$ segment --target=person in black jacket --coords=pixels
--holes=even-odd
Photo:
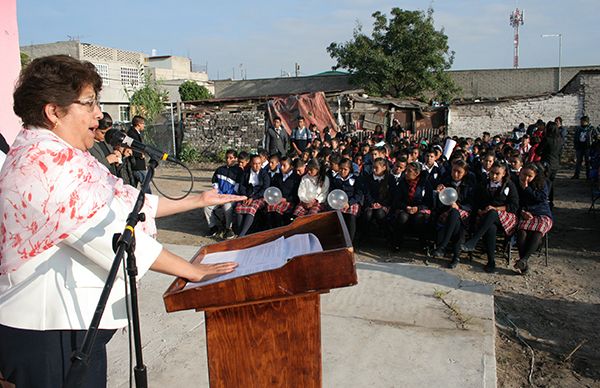
[[[457,201],[449,206],[444,205],[440,202],[437,204],[440,215],[437,221],[438,226],[438,230],[436,242],[436,250],[431,254],[435,257],[443,257],[445,249],[451,241],[454,240],[453,253],[452,261],[449,264],[449,268],[454,268],[459,264],[460,246],[464,242],[468,220],[473,209],[475,199],[476,181],[474,174],[470,173],[466,162],[460,159],[455,159],[452,164],[452,168],[450,174],[445,175],[441,183],[437,186],[436,191],[439,193],[449,187],[453,188],[457,191],[458,197]]]
[[[518,225],[517,238],[517,244],[519,252],[519,260],[515,263],[515,267],[523,274],[527,273],[528,269],[528,258],[538,249],[544,235],[549,232],[553,224],[552,214],[548,199],[549,191],[549,184],[546,179],[543,168],[536,163],[530,163],[522,168],[519,177],[519,185],[517,186],[519,197],[519,209],[520,221]]]
[[[404,236],[409,229],[416,232],[421,242],[424,242],[425,232],[431,215],[431,211],[433,204],[433,189],[427,179],[422,173],[422,168],[420,163],[416,162],[409,162],[403,176],[393,192],[393,199],[392,206],[396,228],[393,240],[395,249],[399,249],[403,242]]]
[[[390,178],[387,167],[388,165],[386,160],[382,158],[378,158],[373,161],[372,169],[372,173],[367,175],[363,172],[361,179],[361,183],[364,195],[364,205],[361,216],[361,231],[359,238],[365,235],[371,221],[375,220],[382,230],[386,231],[387,227],[385,221],[390,209],[392,200]]]
[[[356,229],[356,222],[363,200],[363,194],[361,184],[357,176],[353,175],[353,170],[352,161],[347,158],[343,158],[339,164],[339,174],[332,180],[331,189],[333,190],[338,189],[344,191],[348,197],[348,203],[341,210],[349,232],[351,240],[354,240]]]
[[[537,151],[541,158],[541,162],[547,169],[547,173],[550,189],[548,198],[551,209],[553,208],[554,190],[554,181],[560,165],[560,157],[561,149],[563,144],[557,124],[553,121],[549,121],[546,126],[546,131],[545,136],[537,150]]]
[[[507,165],[495,162],[492,167],[489,174],[489,178],[482,184],[477,189],[475,202],[477,211],[478,221],[475,232],[471,238],[460,247],[464,251],[470,252],[474,251],[477,243],[483,236],[483,241],[488,260],[484,270],[491,273],[495,271],[495,261],[496,235],[498,228],[502,229],[506,236],[511,236],[516,228],[517,224],[516,212],[518,211],[519,203],[519,199],[516,187],[507,174]]]
[[[270,228],[276,228],[288,224],[291,219],[292,213],[295,207],[298,203],[298,189],[301,177],[294,171],[291,158],[287,157],[280,158],[280,171],[271,178],[271,186],[279,188],[282,194],[282,200],[278,204],[272,205],[267,205],[267,217]]]
[[[141,185],[146,175],[146,168],[145,155],[142,153],[137,151],[133,151],[133,172],[137,182]],[[140,142],[143,142],[143,137],[142,133],[145,129],[145,118],[141,116],[137,115],[132,118],[132,126],[127,133],[127,137],[128,136]],[[148,193],[150,193],[150,189],[148,187]]]
[[[252,155],[250,165],[250,169],[244,173],[239,189],[239,194],[247,197],[247,199],[237,204],[235,208],[237,232],[240,237],[246,235],[253,224],[255,216],[258,211],[266,206],[264,198],[264,192],[270,185],[270,178],[268,172],[261,168],[262,161],[260,156],[256,155]]]

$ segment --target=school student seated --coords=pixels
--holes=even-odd
[[[266,203],[263,197],[265,191],[270,185],[270,178],[268,173],[265,169],[261,167],[262,161],[260,155],[252,155],[250,159],[250,168],[243,175],[239,190],[239,194],[247,197],[245,201],[238,202],[235,208],[236,220],[236,228],[240,237],[244,236],[247,234],[253,223],[257,212],[265,207]]]
[[[420,163],[416,162],[409,162],[407,166],[403,177],[397,186],[394,195],[393,205],[395,224],[396,225],[394,236],[395,249],[399,249],[402,245],[404,240],[404,236],[410,231],[415,232],[419,238],[421,244],[423,244],[426,230],[431,214],[431,209],[433,205],[433,189],[426,178],[422,173],[422,168]]]
[[[517,189],[507,173],[507,166],[501,163],[495,162],[490,170],[488,179],[479,185],[476,195],[477,222],[472,237],[461,246],[462,251],[473,252],[479,240],[483,238],[483,243],[488,261],[484,268],[486,272],[490,273],[495,271],[495,262],[496,236],[498,229],[502,230],[506,236],[511,236],[515,231],[517,224],[517,218],[516,214],[519,206],[519,199]]]
[[[386,234],[388,230],[386,222],[386,218],[390,210],[392,199],[390,180],[387,161],[382,158],[376,158],[373,162],[372,173],[368,175],[363,175],[361,179],[364,198],[364,204],[361,215],[361,232],[359,237],[365,236],[371,222],[375,221]]]
[[[446,188],[453,188],[457,191],[458,197],[457,201],[449,206],[438,203],[440,214],[437,221],[438,227],[436,239],[436,250],[431,254],[435,257],[443,257],[445,250],[450,243],[453,242],[452,249],[453,254],[452,259],[448,266],[453,269],[459,264],[460,244],[464,243],[466,230],[475,199],[476,182],[474,174],[469,172],[468,165],[464,160],[457,159],[452,162],[450,174],[445,175],[442,181],[436,189],[439,194]]]
[[[487,181],[492,167],[496,161],[496,156],[494,152],[490,151],[483,155],[478,164],[474,166],[474,173],[476,177],[479,184],[482,184]]]
[[[217,168],[214,173],[211,180],[213,188],[217,189],[219,194],[237,194],[239,189],[239,185],[242,178],[243,171],[238,165],[238,156],[236,150],[230,149],[225,152],[226,164]],[[232,229],[233,219],[233,211],[234,207],[232,203],[226,203],[228,204],[210,206],[204,207],[204,212],[209,228],[209,236],[214,237],[222,233],[224,238],[229,239],[233,238],[234,234]],[[224,225],[218,226],[218,220],[216,213],[216,208],[222,208],[224,213]]]
[[[431,148],[423,153],[424,162],[422,167],[424,176],[429,182],[432,187],[437,187],[440,182],[444,172],[442,167],[437,164],[436,159],[436,155],[434,150]]]
[[[333,180],[331,186],[331,190],[339,189],[345,192],[348,197],[348,203],[341,210],[352,241],[354,239],[356,232],[356,225],[357,219],[363,200],[363,194],[361,186],[357,176],[353,172],[352,161],[347,158],[343,158],[339,164],[339,172]]]
[[[283,226],[289,222],[293,211],[298,202],[298,190],[301,177],[295,173],[292,164],[292,160],[288,157],[282,157],[279,162],[280,170],[271,180],[271,186],[279,188],[282,194],[282,199],[280,203],[273,205],[267,205],[267,215],[269,227],[272,228]]]
[[[298,190],[298,194],[299,202],[294,211],[294,216],[301,216],[317,214],[324,209],[324,205],[329,191],[330,181],[326,174],[326,168],[325,164],[317,159],[313,158],[306,164],[306,173],[302,178]]]
[[[280,156],[277,154],[273,154],[269,156],[268,163],[268,168],[267,170],[271,179],[273,179],[275,175],[279,173],[280,171]]]
[[[522,168],[519,175],[519,183],[517,187],[519,195],[519,215],[520,221],[517,228],[517,243],[519,254],[519,260],[515,263],[515,267],[519,270],[521,274],[526,274],[528,270],[528,260],[541,244],[543,236],[550,231],[553,225],[553,219],[549,201],[549,183],[545,175],[543,168],[539,164],[529,163]]]

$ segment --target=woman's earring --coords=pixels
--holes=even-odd
[[[58,126],[58,121],[56,121],[55,123],[54,121],[53,129],[56,129]]]

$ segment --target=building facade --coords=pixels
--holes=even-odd
[[[103,80],[103,87],[100,97],[101,106],[102,110],[109,113],[115,122],[130,122],[129,96],[145,83],[144,69],[145,57],[143,53],[99,46],[74,40],[53,43],[21,46],[21,51],[27,54],[32,59],[44,56],[61,54],[68,55],[76,59],[89,61],[95,65]]]

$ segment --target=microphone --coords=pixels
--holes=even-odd
[[[138,152],[142,152],[148,154],[152,159],[161,160],[165,160],[176,163],[180,163],[177,159],[162,151],[149,145],[143,143],[128,136],[124,133],[117,129],[114,128],[107,131],[105,135],[105,141],[112,146],[121,145],[125,145]]]

